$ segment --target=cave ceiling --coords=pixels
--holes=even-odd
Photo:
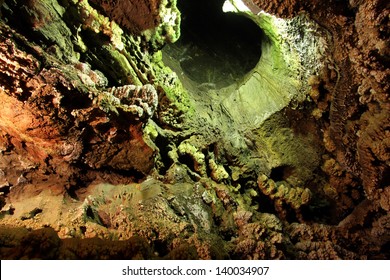
[[[136,258],[156,259],[388,259],[390,249],[390,148],[389,61],[389,3],[384,0],[361,1],[279,0],[144,0],[30,0],[26,1],[2,0],[0,6],[0,237],[4,247],[0,248],[1,258],[100,259]]]

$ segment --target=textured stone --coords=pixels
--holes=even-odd
[[[225,259],[388,259],[389,228],[388,127],[388,71],[386,67],[388,11],[385,0],[363,1],[333,1],[329,4],[319,0],[283,1],[213,1],[215,5],[250,19],[258,25],[262,52],[257,65],[233,79],[229,76],[215,77],[220,72],[195,64],[207,82],[199,84],[181,70],[181,62],[191,64],[186,51],[175,45],[183,61],[170,61],[176,73],[165,65],[163,44],[178,40],[180,16],[175,1],[147,1],[125,0],[115,1],[35,0],[25,1],[3,0],[1,4],[0,35],[0,195],[0,255],[4,258],[104,259],[119,258],[174,259],[178,258]],[[208,46],[218,50],[213,54],[224,61],[224,70],[240,65],[217,47],[188,42],[192,56],[210,54]],[[206,7],[214,7],[210,1],[202,1]],[[207,29],[197,35],[210,36]],[[222,19],[220,13],[211,19]]]

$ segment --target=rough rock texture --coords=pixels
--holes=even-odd
[[[169,49],[160,50],[164,44],[176,41],[189,23],[187,11],[221,10],[225,1],[177,2],[173,0],[149,1],[121,0],[115,1],[33,0],[25,1],[5,0],[0,2],[0,255],[2,259],[38,258],[51,259],[376,259],[389,259],[390,225],[389,128],[390,124],[389,81],[389,4],[384,0],[360,1],[280,1],[245,0],[240,7],[232,0],[224,6],[259,25],[261,40],[261,56],[252,70],[232,79],[227,75],[222,87],[217,83],[216,71],[205,64],[192,63],[195,57],[211,57],[224,62],[223,71],[240,67],[239,60],[229,60],[228,54],[241,51],[223,50],[227,42],[204,43],[198,28],[189,29],[191,41],[180,41]],[[208,79],[204,84],[187,74],[188,65]],[[213,19],[223,19],[219,13]],[[238,47],[245,49],[245,41]]]
[[[104,1],[105,0],[92,0],[91,3],[95,5],[98,9],[102,9],[107,15],[110,18],[122,26],[126,27],[128,29],[133,32],[139,32],[156,27],[160,24],[160,20],[158,12],[161,0],[142,1],[130,0]]]
[[[96,0],[89,1],[99,10],[103,11],[110,19],[114,21],[127,30],[134,34],[142,34],[149,38],[149,43],[153,48],[158,48],[166,42],[172,42],[176,41],[180,34],[180,13],[176,7],[176,0],[151,0],[147,1],[129,0],[118,0],[114,1]]]

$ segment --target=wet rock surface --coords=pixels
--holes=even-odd
[[[219,51],[220,45],[211,45],[210,38],[202,38],[201,24],[195,35],[184,26],[198,17],[186,8],[186,0],[137,1],[133,0],[110,1],[32,0],[23,4],[13,0],[0,1],[0,200],[0,255],[2,259],[38,258],[51,259],[389,259],[389,123],[390,110],[388,98],[389,5],[383,0],[365,1],[255,1],[214,1],[215,5],[229,12],[228,16],[245,18],[258,28],[259,39],[248,38],[248,42],[258,42],[260,55],[251,67],[241,67],[246,59],[257,57],[250,53]],[[218,21],[213,27],[215,32],[224,25]],[[207,4],[197,7],[209,12]],[[221,68],[214,68],[221,61],[225,61]]]

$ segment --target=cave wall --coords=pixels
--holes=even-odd
[[[46,258],[29,240],[49,243],[50,258],[96,258],[85,251],[103,244],[123,240],[135,253],[124,254],[120,249],[105,254],[105,258],[213,258],[262,259],[292,258],[307,259],[349,259],[388,258],[390,190],[389,183],[389,129],[388,73],[388,25],[389,5],[383,0],[365,1],[229,1],[238,13],[256,22],[263,30],[262,56],[257,66],[230,86],[219,89],[212,85],[198,85],[172,67],[173,71],[164,64],[161,49],[165,44],[178,41],[180,33],[180,14],[175,1],[67,1],[63,0],[19,2],[6,0],[1,2],[0,41],[0,143],[1,239],[8,249],[0,251],[3,258]],[[282,22],[291,29],[280,29],[272,22]],[[57,237],[73,239],[78,247]],[[259,82],[269,80],[269,88]],[[272,90],[280,99],[270,97]],[[42,226],[55,229],[41,231]],[[98,237],[99,242],[88,239]]]
[[[328,73],[324,73],[321,81],[315,86],[322,87],[327,95],[317,100],[318,108],[322,112],[323,101],[328,100],[329,122],[324,134],[325,146],[344,170],[360,179],[365,191],[365,195],[371,200],[376,201],[387,201],[388,183],[388,145],[385,137],[389,122],[388,100],[387,96],[389,71],[386,67],[386,56],[388,56],[388,33],[385,28],[388,24],[388,4],[384,1],[373,1],[367,2],[351,1],[346,4],[339,1],[334,1],[325,8],[315,1],[309,1],[300,5],[296,3],[293,9],[287,13],[294,14],[302,10],[306,10],[332,34],[334,50],[332,58],[336,65],[337,69],[329,69]],[[277,14],[284,15],[286,9],[281,5],[277,10]],[[277,0],[264,9],[271,9],[272,5],[276,5]],[[331,182],[339,180],[330,174]],[[386,202],[382,206],[387,211],[388,207]],[[331,16],[324,17],[325,12]]]

